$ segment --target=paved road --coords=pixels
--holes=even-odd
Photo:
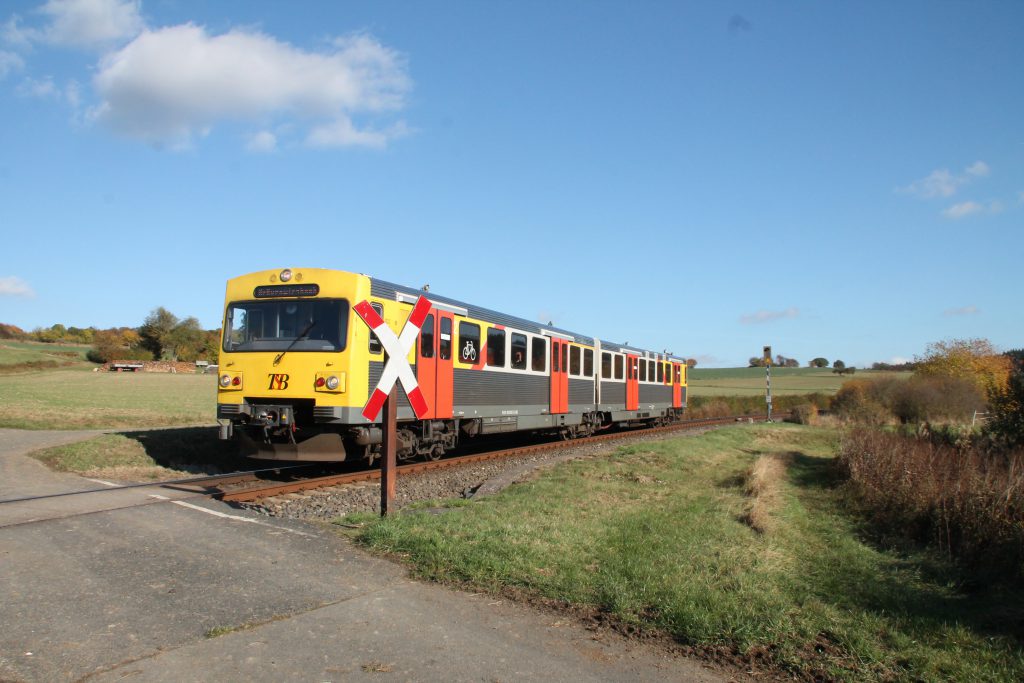
[[[716,681],[722,678],[694,662],[666,657],[662,652],[606,634],[599,637],[568,620],[496,599],[412,582],[397,565],[366,555],[326,528],[259,517],[215,502],[149,499],[157,492],[145,488],[131,493],[134,502],[157,501],[137,508],[101,494],[50,497],[41,520],[31,522],[19,504],[0,505],[0,680],[193,681],[367,680],[440,681],[540,680],[593,681],[661,680]],[[23,455],[26,450],[85,437],[88,433],[25,433],[0,429],[0,501],[33,494],[92,489],[98,485],[76,477],[51,473]]]

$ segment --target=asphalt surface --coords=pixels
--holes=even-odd
[[[30,450],[87,437],[93,433],[0,431],[0,680],[29,681],[204,681],[216,679],[230,681],[497,681],[520,680],[606,681],[718,681],[724,678],[693,661],[672,657],[661,650],[608,633],[596,634],[566,618],[493,598],[411,581],[399,566],[368,555],[324,527],[261,517],[212,501],[181,498],[189,494],[157,488],[102,492],[103,484],[49,471],[23,454]],[[4,503],[31,495],[50,495],[41,501]],[[100,492],[67,496],[54,494],[95,489]]]

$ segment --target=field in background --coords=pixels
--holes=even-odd
[[[5,340],[0,343],[0,374],[69,367],[79,367],[83,369],[93,366],[86,361],[86,354],[91,347],[84,345],[63,345]]]
[[[216,404],[216,375],[90,372],[73,369],[62,369],[53,371],[0,375],[0,427],[32,429],[123,429],[215,424]]]
[[[765,391],[765,368],[694,368],[689,371],[689,396],[716,396],[763,395]],[[844,382],[851,379],[851,375],[838,375],[829,368],[779,368],[773,367],[771,371],[771,386],[773,395],[786,395],[820,393],[830,395],[835,394]],[[907,377],[912,373],[887,373],[872,371],[859,371],[852,377],[869,378],[884,376]]]

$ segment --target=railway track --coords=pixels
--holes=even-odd
[[[689,420],[661,427],[624,430],[566,441],[554,441],[475,454],[401,465],[396,468],[400,476],[446,468],[458,467],[491,460],[528,455],[591,444],[609,440],[676,432],[735,423],[748,420],[759,422],[765,421],[766,417],[740,416]],[[379,468],[355,472],[315,477],[288,482],[277,482],[261,485],[236,488],[225,488],[212,494],[214,498],[227,502],[240,503],[251,503],[266,498],[367,481],[379,480],[381,474]],[[786,414],[780,414],[777,418],[782,419]]]
[[[212,498],[231,503],[251,503],[273,497],[380,479],[380,469],[320,475],[324,468],[322,464],[292,465],[158,482],[137,483],[0,500],[0,512],[9,511],[7,522],[0,513],[0,528],[155,504]],[[548,452],[611,440],[677,432],[750,420],[763,422],[765,417],[726,417],[685,421],[662,427],[629,429],[567,441],[553,441],[460,456],[439,460],[400,465],[397,469],[401,476],[447,468],[457,468],[487,461]],[[15,511],[19,504],[34,505],[52,499],[86,497],[99,496],[98,503],[83,510],[49,511],[40,514],[20,515]],[[132,491],[139,491],[135,498],[109,498],[110,494],[132,496]],[[150,494],[163,490],[174,498]]]

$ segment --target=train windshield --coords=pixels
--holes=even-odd
[[[232,302],[227,309],[223,347],[226,352],[243,352],[247,351],[332,352],[345,350],[349,312],[349,302],[343,299],[317,299],[300,300],[269,300]]]

